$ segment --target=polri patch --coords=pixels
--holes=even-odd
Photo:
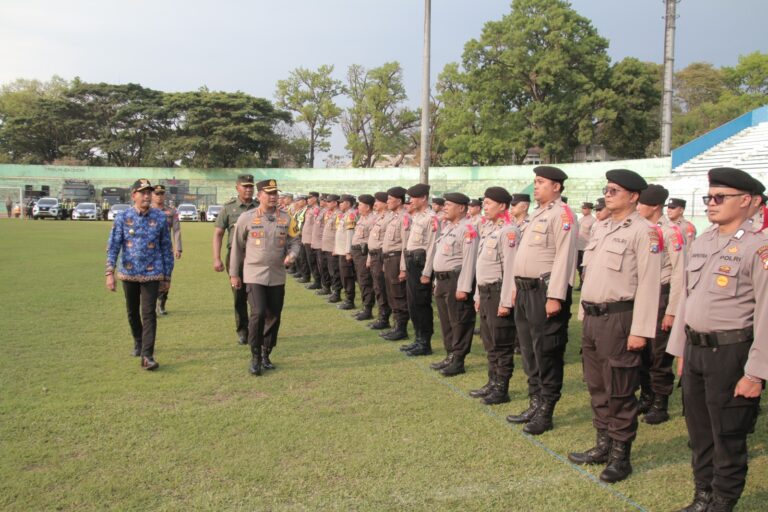
[[[508,246],[511,247],[515,247],[517,238],[517,233],[513,232],[509,232],[508,234],[507,232]]]
[[[757,251],[757,253],[761,260],[763,264],[764,269],[768,271],[768,245],[765,245],[760,247]]]

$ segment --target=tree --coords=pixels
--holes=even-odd
[[[744,56],[740,56],[738,64],[732,68],[724,68],[723,71],[727,81],[733,90],[746,94],[757,95],[768,95],[768,54],[764,54],[758,51]]]
[[[694,62],[674,75],[676,88],[675,92],[676,100],[684,112],[688,112],[694,110],[704,103],[711,102],[716,102],[725,89],[725,78],[720,70],[715,68],[712,64],[704,62]]]
[[[332,101],[343,92],[342,82],[331,77],[334,69],[333,65],[322,65],[315,71],[303,68],[298,68],[291,72],[288,79],[278,81],[276,94],[277,106],[288,111],[296,113],[295,121],[305,124],[308,130],[308,167],[314,167],[315,155],[316,151],[328,151],[330,147],[331,126],[337,122],[341,114],[341,109]]]

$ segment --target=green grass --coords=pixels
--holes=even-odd
[[[556,429],[534,439],[505,423],[504,416],[526,407],[525,378],[518,360],[511,386],[512,404],[487,408],[466,396],[468,390],[484,383],[486,372],[481,343],[477,337],[464,375],[445,380],[427,368],[437,357],[409,359],[348,316],[289,280],[280,339],[272,358],[279,368],[259,378],[248,375],[249,350],[236,344],[229,286],[224,275],[212,272],[210,250],[211,224],[183,225],[185,252],[175,271],[167,317],[160,319],[156,356],[162,367],[157,373],[144,372],[129,354],[132,345],[121,292],[109,294],[103,286],[104,249],[109,227],[107,223],[1,221],[0,226],[0,330],[3,356],[0,363],[0,509],[5,510],[413,510],[535,510],[558,511],[634,510],[628,499],[648,510],[669,510],[687,505],[692,492],[686,429],[680,414],[679,392],[672,399],[673,420],[656,428],[641,424],[633,456],[634,474],[629,480],[609,487],[595,482],[601,468],[577,469],[562,460],[569,451],[590,447],[594,439],[588,396],[581,377],[578,322],[572,322],[564,396],[556,411]],[[764,510],[768,492],[767,420],[763,415],[751,440],[750,472],[740,510]]]

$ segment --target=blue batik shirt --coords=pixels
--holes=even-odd
[[[141,282],[169,280],[173,271],[174,263],[171,239],[165,215],[161,210],[150,208],[143,215],[134,206],[116,215],[108,241],[106,267],[107,272],[114,272],[117,264],[117,276],[120,280]],[[122,252],[119,263],[118,255]]]

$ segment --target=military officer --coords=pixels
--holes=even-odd
[[[249,210],[238,218],[232,238],[231,260],[229,268],[230,282],[234,289],[245,288],[251,309],[248,332],[252,358],[249,370],[253,375],[261,375],[263,369],[275,368],[270,359],[270,354],[276,345],[285,293],[286,268],[298,255],[300,244],[295,222],[287,212],[277,209],[277,184],[273,178],[256,183],[260,207]]]
[[[341,301],[341,281],[338,258],[334,255],[335,239],[337,228],[339,224],[339,206],[340,196],[336,194],[328,194],[326,197],[326,211],[323,220],[322,245],[323,257],[327,268],[330,281],[330,286],[331,294],[328,299],[328,303],[337,303]]]
[[[229,265],[230,261],[232,237],[234,227],[241,214],[256,207],[253,199],[254,191],[254,180],[251,174],[240,174],[236,181],[237,197],[225,202],[216,220],[215,224],[212,244],[213,248],[213,267],[216,272],[221,272],[225,270],[225,265]],[[248,303],[245,288],[232,288],[234,304],[236,330],[240,344],[244,345],[248,343]],[[221,259],[221,247],[225,230],[227,234],[227,253],[223,263]],[[242,280],[242,269],[238,269],[240,274]],[[227,274],[231,273],[228,267]]]
[[[576,290],[580,290],[583,282],[582,266],[584,251],[590,239],[591,231],[596,219],[591,215],[595,205],[591,202],[584,202],[581,207],[582,211],[582,216],[578,223],[579,224],[579,228],[577,240],[577,268],[579,275],[579,286]]]
[[[508,389],[514,366],[514,354],[515,324],[513,306],[513,298],[515,287],[512,271],[521,235],[519,228],[508,219],[507,211],[512,197],[507,190],[501,187],[491,187],[486,189],[483,206],[486,220],[481,227],[476,264],[476,285],[474,295],[475,310],[480,313],[480,334],[487,354],[488,366],[488,382],[482,387],[469,392],[470,396],[483,399],[484,403],[488,405],[510,402]]]
[[[324,224],[326,219],[327,207],[327,194],[320,195],[320,207],[315,219],[315,225],[312,231],[312,236],[311,245],[321,278],[321,287],[317,289],[316,294],[322,296],[327,295],[331,295],[331,279],[325,254],[322,249],[323,245],[323,240]]]
[[[340,284],[345,294],[345,300],[336,307],[343,310],[350,310],[355,308],[354,300],[356,292],[355,281],[355,271],[351,253],[351,246],[357,219],[357,213],[355,209],[355,196],[344,194],[340,196],[339,211],[336,220],[336,226],[335,243],[333,252],[338,262]]]
[[[383,245],[390,214],[388,207],[388,196],[386,192],[380,191],[374,194],[375,201],[374,203],[375,219],[368,238],[368,256],[366,260],[366,266],[370,269],[376,301],[378,308],[378,318],[368,326],[372,329],[377,330],[390,329],[389,320],[391,313],[387,292],[388,287],[384,270]]]
[[[311,244],[316,220],[320,210],[318,203],[319,197],[319,193],[315,191],[310,191],[307,198],[307,207],[301,234],[301,239],[303,247],[303,252],[310,272],[309,276],[313,281],[305,287],[308,289],[312,289],[316,290],[321,288],[321,279],[316,256],[313,251]]]
[[[512,194],[510,213],[512,217],[512,221],[524,232],[526,226],[530,220],[529,213],[528,215],[531,199],[529,194],[515,193],[517,194]]]
[[[601,481],[612,483],[623,480],[631,474],[631,447],[637,432],[638,403],[635,394],[638,384],[641,354],[646,344],[655,337],[660,293],[662,240],[657,231],[636,210],[640,193],[648,187],[646,181],[634,171],[617,169],[606,172],[608,184],[604,189],[606,207],[611,213],[610,219],[600,223],[585,251],[584,264],[585,280],[581,296],[581,310],[584,315],[582,345],[584,376],[590,395],[597,441],[595,446],[584,452],[570,453],[568,459],[577,464],[607,464],[600,476]]]
[[[765,187],[741,169],[717,168],[709,171],[709,193],[704,197],[708,218],[716,227],[703,233],[688,249],[684,286],[667,350],[678,358],[682,366],[685,418],[692,451],[692,466],[695,485],[694,501],[684,510],[732,511],[741,496],[747,475],[747,435],[753,428],[761,396],[768,374],[768,237],[752,230],[747,218],[750,203]]]
[[[152,207],[160,210],[164,213],[173,241],[174,254],[176,259],[180,259],[182,255],[182,244],[179,219],[178,214],[175,208],[165,205],[166,190],[163,185],[156,185],[153,190],[152,197]],[[166,290],[159,292],[157,310],[157,315],[167,315],[165,307],[170,289],[170,281]]]
[[[475,288],[474,276],[479,238],[478,233],[465,214],[470,198],[460,193],[445,193],[444,198],[445,224],[436,240],[432,258],[427,261],[424,273],[433,272],[436,279],[434,293],[447,356],[441,361],[430,365],[431,369],[438,370],[445,376],[452,376],[464,373],[464,359],[470,351],[476,314],[471,296]]]
[[[400,271],[400,264],[405,241],[402,235],[410,223],[410,216],[406,212],[404,206],[407,190],[401,186],[391,187],[387,192],[387,206],[389,213],[387,220],[382,247],[387,298],[395,320],[395,325],[391,330],[383,332],[379,336],[391,342],[408,338],[407,328],[409,313],[405,280]]]
[[[687,245],[690,245],[697,235],[696,227],[691,222],[684,218],[684,213],[687,203],[685,200],[678,198],[670,198],[667,204],[667,216],[671,223],[675,224],[681,227],[685,236]]]
[[[360,289],[363,308],[353,317],[359,321],[373,319],[372,311],[374,303],[374,296],[373,281],[370,269],[366,264],[369,252],[368,243],[376,218],[372,211],[375,201],[374,195],[363,194],[358,197],[358,213],[352,238],[350,243],[349,254],[354,265],[356,279]]]

